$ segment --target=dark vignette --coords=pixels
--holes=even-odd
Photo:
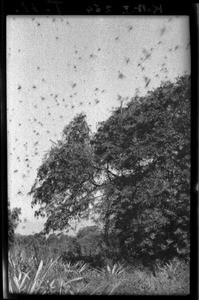
[[[6,67],[6,16],[9,15],[101,15],[189,15],[191,39],[191,72],[192,92],[191,99],[192,103],[191,108],[191,196],[190,202],[191,206],[191,221],[190,225],[191,237],[191,277],[190,288],[191,292],[188,297],[192,298],[196,298],[198,294],[198,267],[198,238],[197,225],[198,217],[197,213],[198,209],[197,201],[198,189],[198,179],[197,175],[198,167],[198,139],[197,107],[199,81],[198,76],[198,25],[197,4],[186,4],[182,2],[178,4],[162,2],[163,3],[151,3],[135,1],[103,1],[83,1],[79,3],[75,1],[67,3],[62,0],[18,0],[14,2],[3,0],[1,2],[1,37],[0,42],[1,64],[0,82],[1,100],[1,184],[1,212],[2,244],[2,266],[4,270],[1,283],[2,299],[17,299],[31,297],[35,295],[12,295],[8,293],[7,263],[8,257],[8,249],[7,245],[8,241],[8,211],[7,207],[8,201],[7,147],[7,122]]]

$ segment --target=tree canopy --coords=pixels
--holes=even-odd
[[[51,230],[61,230],[69,226],[69,220],[74,217],[87,218],[91,211],[103,225],[104,233],[104,240],[107,246],[109,254],[116,250],[118,255],[134,256],[138,255],[148,256],[185,255],[189,254],[189,212],[190,190],[190,76],[186,75],[178,78],[175,82],[164,82],[161,86],[142,97],[132,97],[126,107],[117,108],[107,120],[99,124],[98,131],[92,135],[86,121],[86,116],[82,114],[78,115],[64,128],[63,139],[50,149],[38,171],[36,180],[30,192],[33,196],[32,205],[40,204],[40,208],[35,215],[46,215],[45,233]]]

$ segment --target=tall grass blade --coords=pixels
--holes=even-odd
[[[111,272],[111,270],[109,265],[107,265],[107,269],[110,274]]]
[[[52,260],[51,258],[50,264],[47,268],[47,269],[44,273],[42,277],[38,281],[37,278],[38,278],[40,273],[41,273],[43,265],[43,261],[41,259],[40,265],[39,265],[37,273],[34,280],[34,283],[30,291],[30,293],[37,293],[41,286],[41,285],[43,282],[49,270],[55,263],[58,259],[60,257],[57,257],[57,259],[53,261]]]
[[[101,288],[101,286],[97,287],[91,294],[91,295],[95,293],[95,292]]]
[[[112,271],[112,274],[114,274],[117,266],[117,264],[114,264]]]
[[[109,294],[110,296],[116,288],[126,279],[124,279],[122,280],[115,285],[111,290]]]
[[[85,277],[80,277],[78,278],[74,278],[64,283],[64,287],[65,286],[72,282],[78,281],[83,279]]]
[[[27,278],[31,279],[30,278],[28,275],[29,271],[28,273],[24,273],[24,277],[21,283],[21,287],[23,287],[26,279]]]
[[[63,284],[63,279],[61,277],[60,282],[60,289],[59,294],[61,295]]]
[[[41,260],[36,274],[34,280],[32,287],[30,289],[29,293],[31,294],[35,292],[36,292],[36,286],[38,283],[38,279],[40,274],[42,270],[43,264],[43,260]]]
[[[108,293],[109,285],[110,284],[107,284],[102,291],[101,294],[107,294]]]

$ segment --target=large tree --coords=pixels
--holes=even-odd
[[[94,141],[96,155],[100,164],[114,170],[117,175],[113,176],[110,187],[111,195],[109,199],[112,229],[113,233],[119,232],[120,248],[123,254],[127,251],[127,255],[139,253],[148,256],[183,254],[188,254],[189,248],[189,209],[190,187],[190,79],[187,75],[178,79],[175,83],[167,82],[138,101],[134,98],[124,110],[118,109],[111,118],[99,128]],[[106,224],[111,223],[108,218]]]
[[[119,252],[127,256],[138,253],[147,256],[188,254],[189,246],[189,205],[190,159],[190,76],[179,77],[174,83],[168,82],[164,83],[158,88],[150,92],[144,97],[133,97],[127,106],[116,109],[108,120],[101,123],[96,134],[92,136],[83,114],[79,115],[64,129],[62,141],[58,142],[48,153],[38,171],[37,178],[30,192],[33,196],[33,204],[40,204],[40,208],[35,214],[47,215],[47,221],[45,225],[45,231],[63,229],[67,226],[71,217],[88,217],[91,210],[104,226],[104,240],[110,253],[118,248]]]

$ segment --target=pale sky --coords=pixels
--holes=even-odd
[[[119,106],[118,96],[125,98],[127,103],[138,91],[142,95],[148,91],[160,85],[161,81],[169,79],[173,81],[176,77],[190,72],[190,52],[189,19],[185,16],[179,17],[169,16],[13,16],[7,16],[7,98],[8,142],[8,193],[12,208],[17,206],[22,208],[21,220],[27,219],[19,225],[17,232],[28,234],[40,231],[43,227],[43,219],[34,219],[34,211],[30,205],[32,198],[27,195],[33,184],[39,167],[45,154],[52,146],[51,140],[56,142],[61,136],[64,128],[79,112],[85,112],[87,116],[87,121],[93,131],[96,131],[96,126],[98,122],[105,120],[110,116],[113,108]]]

